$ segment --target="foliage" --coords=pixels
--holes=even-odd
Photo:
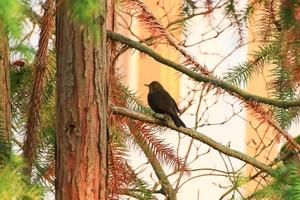
[[[252,55],[252,59],[246,62],[232,68],[225,74],[224,79],[227,81],[236,85],[246,85],[249,80],[254,76],[261,72],[262,72],[263,69],[265,65],[270,64],[274,61],[274,58],[276,58],[279,52],[278,47],[279,49],[279,45],[274,42],[267,45],[261,46],[258,51],[254,52]]]
[[[109,183],[108,187],[109,189],[109,199],[119,199],[120,195],[124,195],[136,197],[139,197],[139,199],[153,199],[149,187],[146,182],[141,179],[139,179],[136,173],[130,166],[126,157],[129,152],[124,145],[124,142],[120,143],[120,139],[117,139],[116,133],[113,133],[109,145],[110,149],[109,154],[109,161],[108,165],[109,173]],[[124,173],[119,173],[121,171]]]
[[[94,36],[98,37],[100,33],[99,31],[99,27],[97,25],[97,20],[104,20],[103,16],[105,12],[105,8],[102,4],[102,1],[96,0],[76,0],[71,2],[73,3],[69,5],[73,6],[72,7],[72,11],[71,15],[77,22],[81,23],[82,26],[87,26],[91,29]]]
[[[7,163],[1,167],[0,172],[0,193],[1,199],[18,199],[35,200],[42,199],[42,188],[36,185],[31,185],[26,182],[25,181],[25,177],[23,177],[22,172],[23,163],[20,157],[21,156],[11,156]]]
[[[17,139],[18,140],[23,141],[25,129],[25,126],[27,118],[27,114],[28,110],[27,106],[29,102],[30,89],[32,80],[32,70],[31,66],[25,65],[24,67],[20,68],[11,68],[10,71],[10,81],[11,89],[10,93],[11,97],[12,120],[13,132],[18,134],[13,134],[13,136],[12,137]]]
[[[225,7],[225,11],[228,18],[237,29],[237,30],[239,37],[239,43],[242,44],[244,37],[244,20],[245,16],[244,12],[237,9],[236,7],[237,3],[233,0],[229,0],[225,3],[227,3]]]
[[[90,20],[97,16],[96,14],[100,11],[101,7],[101,6],[99,3],[99,1],[93,0],[85,0],[81,1],[77,0],[72,2],[74,3],[72,4],[73,8],[73,13],[72,13],[75,18],[85,23],[89,23]]]
[[[14,40],[10,42],[10,53],[13,55],[18,55],[24,60],[29,63],[32,63],[34,59],[34,57],[36,53],[36,49],[30,46],[23,41],[18,40]],[[13,44],[14,43],[16,44]]]
[[[40,140],[38,149],[36,153],[35,170],[35,175],[33,181],[34,183],[38,183],[44,186],[47,186],[49,190],[54,190],[54,183],[53,179],[54,175],[55,143],[55,97],[56,99],[55,87],[56,83],[55,78],[55,64],[53,54],[50,54],[49,63],[49,69],[46,73],[46,82],[42,100],[43,104],[41,110],[41,115],[39,131],[40,133]],[[12,115],[14,131],[13,138],[19,142],[15,145],[21,144],[24,140],[25,136],[29,98],[31,90],[33,70],[29,64],[22,67],[11,68],[10,72],[12,108]]]
[[[285,165],[289,165],[293,164],[295,165],[299,165],[300,161],[300,159],[297,150],[293,149],[289,143],[287,141],[281,148],[278,156],[280,160],[282,160]],[[293,139],[298,144],[300,144],[300,135],[299,135]]]
[[[18,199],[35,200],[42,199],[43,189],[37,185],[31,185],[26,182],[26,178],[22,175],[23,162],[21,156],[15,155],[12,151],[10,142],[4,139],[5,138],[0,138],[0,193],[1,199]],[[2,124],[0,119],[0,136],[3,129]]]
[[[259,32],[262,45],[259,48],[259,50],[253,53],[250,60],[235,67],[229,70],[224,77],[225,80],[236,85],[247,85],[248,81],[257,75],[263,73],[264,70],[268,69],[272,79],[268,84],[272,97],[282,100],[293,100],[298,99],[298,94],[297,89],[299,85],[299,76],[298,78],[299,69],[295,66],[298,66],[299,42],[300,37],[296,35],[300,30],[297,24],[296,17],[296,11],[293,5],[297,5],[295,1],[290,1],[276,9],[277,5],[276,1],[255,1],[249,4],[249,8],[255,6],[254,3],[264,7],[262,16],[258,23],[260,28]],[[283,129],[287,130],[299,117],[299,109],[290,109],[274,108],[274,112],[273,117]]]
[[[14,37],[16,37],[20,36],[21,32],[21,24],[24,19],[23,9],[22,2],[19,0],[1,0],[0,3],[0,21],[4,26],[4,30],[9,33]]]
[[[288,200],[293,200],[300,199],[300,185],[299,166],[297,165],[287,165],[279,167],[275,170],[276,175],[272,183],[254,193],[249,199],[258,199],[256,200],[265,199]]]

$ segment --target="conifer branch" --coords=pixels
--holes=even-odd
[[[225,146],[217,142],[205,135],[201,133],[191,129],[187,128],[180,128],[176,127],[173,123],[163,122],[160,120],[142,113],[136,112],[123,107],[111,106],[110,108],[112,113],[129,117],[133,119],[141,121],[152,124],[161,125],[167,127],[171,129],[179,132],[193,138],[210,146],[216,150],[226,155],[236,158],[254,166],[255,167],[272,176],[274,175],[273,169],[270,167],[246,154],[243,153]]]
[[[135,140],[144,153],[152,167],[162,187],[162,194],[164,194],[167,198],[165,199],[170,200],[176,200],[176,192],[173,188],[162,166],[159,161],[153,154],[149,149],[150,148],[147,143],[143,143],[138,140],[140,139],[137,139]]]
[[[252,101],[266,104],[282,108],[300,107],[300,100],[292,101],[284,101],[276,99],[272,99],[252,94],[243,90],[236,86],[225,81],[219,79],[212,76],[207,76],[202,74],[198,74],[170,60],[165,58],[146,46],[117,33],[112,32],[107,30],[107,37],[115,41],[120,42],[138,50],[148,55],[157,61],[182,73],[197,81],[211,84],[215,86],[223,89],[229,93],[239,96],[248,101]]]
[[[54,26],[54,17],[53,15],[55,7],[55,2],[52,0],[48,0],[43,5],[44,9],[44,13],[41,22],[41,29],[38,48],[37,53],[35,58],[34,69],[34,78],[30,100],[30,105],[27,123],[26,137],[24,145],[24,157],[27,165],[24,169],[25,174],[29,177],[31,177],[31,172],[33,163],[35,156],[36,151],[39,141],[39,137],[38,133],[40,117],[40,109],[42,105],[42,94],[43,94],[46,77],[45,78],[48,67],[48,62],[49,57],[48,52],[48,48],[52,34]]]

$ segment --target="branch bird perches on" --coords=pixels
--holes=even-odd
[[[236,86],[232,84],[225,81],[219,79],[211,75],[199,74],[192,71],[160,55],[153,50],[140,43],[133,40],[115,32],[107,31],[107,37],[115,41],[122,43],[138,50],[148,55],[157,61],[180,72],[197,81],[210,84],[214,86],[222,89],[232,95],[238,98],[244,102],[249,106],[253,106],[250,104],[260,104],[260,103],[269,105],[274,106],[280,108],[285,108],[300,107],[300,100],[292,101],[284,101],[277,99],[272,99],[252,94],[243,90]],[[300,150],[300,145],[295,143],[292,138],[287,132],[282,129],[275,123],[274,123],[272,119],[269,119],[268,122],[272,127],[288,141],[297,149]],[[262,117],[268,117],[267,115]]]
[[[150,116],[146,115],[142,113],[136,112],[123,107],[113,106],[111,106],[110,109],[112,113],[125,116],[134,119],[153,124],[162,125],[163,125],[171,129],[179,132],[193,138],[210,146],[216,150],[225,154],[226,155],[236,158],[254,166],[272,176],[274,175],[273,170],[272,168],[246,154],[240,152],[232,149],[221,144],[217,142],[205,135],[201,133],[191,129],[185,128],[179,128],[174,125],[170,123],[163,123],[159,120]]]

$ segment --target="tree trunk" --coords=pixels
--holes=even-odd
[[[94,33],[85,25],[79,23],[70,17],[72,2],[69,0],[59,1],[57,12],[57,22],[56,26],[57,34],[57,93],[58,97],[57,102],[57,154],[56,177],[56,199],[62,199],[71,200],[82,199],[91,200],[106,199],[107,165],[107,129],[106,125],[107,105],[107,78],[106,55],[106,37],[105,10],[97,19],[90,19],[97,23],[97,30],[100,30],[100,37],[95,37]],[[106,6],[105,0],[100,0],[100,6]]]
[[[10,88],[9,75],[9,57],[8,40],[7,35],[4,30],[3,26],[0,21],[0,127],[4,129],[0,131],[0,137],[5,141],[9,141],[10,137],[10,125],[11,121],[10,116],[11,116],[10,101],[10,96],[9,92]]]

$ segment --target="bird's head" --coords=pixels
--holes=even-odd
[[[157,81],[153,81],[149,84],[143,84],[147,87],[148,87],[150,92],[152,92],[158,90],[163,90],[163,86]]]

